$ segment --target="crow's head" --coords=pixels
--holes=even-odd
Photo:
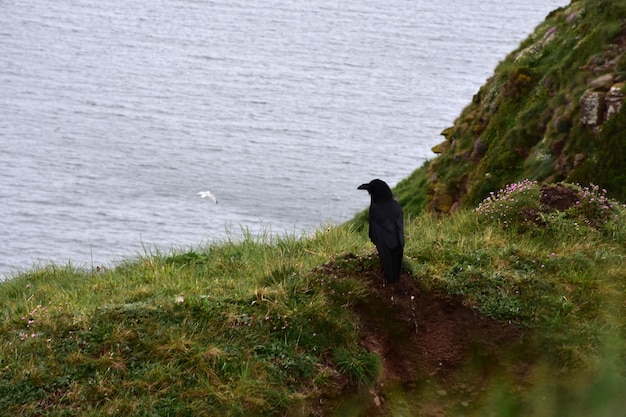
[[[393,196],[391,190],[387,184],[383,181],[379,179],[375,179],[370,182],[365,184],[360,185],[357,189],[367,190],[370,195],[371,195],[373,200],[383,199],[393,199]]]

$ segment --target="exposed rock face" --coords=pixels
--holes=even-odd
[[[603,92],[588,90],[582,95],[580,102],[580,119],[582,124],[593,127],[598,126],[603,121],[604,117],[603,117],[605,109],[605,95]]]
[[[446,141],[443,142],[431,148],[432,152],[436,154],[440,154],[446,151],[450,148],[450,142]]]
[[[619,83],[613,85],[610,89],[605,98],[606,110],[605,117],[605,121],[608,121],[609,118],[618,113],[619,113],[626,97],[624,90],[626,83]]]
[[[623,90],[625,84],[621,83],[613,84],[613,74],[606,74],[595,79],[589,83],[589,89],[585,91],[580,100],[580,119],[582,124],[592,127],[596,127],[609,120],[611,116],[619,112],[626,96]]]
[[[613,84],[613,80],[614,78],[612,74],[605,74],[593,80],[589,84],[589,88],[594,90],[601,91],[608,91]]]

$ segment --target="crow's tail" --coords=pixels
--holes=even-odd
[[[403,247],[399,246],[393,249],[383,245],[379,245],[377,248],[386,279],[390,282],[395,282],[399,280],[401,275],[403,255]]]

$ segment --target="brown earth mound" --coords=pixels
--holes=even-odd
[[[364,337],[362,342],[364,346],[380,355],[384,366],[385,378],[397,379],[402,382],[410,382],[418,375],[428,374],[444,376],[449,372],[455,370],[467,359],[470,352],[478,350],[487,355],[502,346],[518,342],[522,334],[521,330],[512,325],[494,321],[482,315],[473,309],[464,305],[461,299],[424,291],[413,277],[404,274],[399,282],[390,284],[379,271],[374,270],[366,272],[365,277],[371,284],[372,293],[368,302],[358,304],[355,309],[360,318]],[[402,337],[400,344],[397,339]]]
[[[497,322],[464,305],[461,299],[427,291],[421,288],[416,278],[404,273],[398,283],[388,283],[380,270],[374,269],[356,272],[347,272],[333,263],[324,266],[326,272],[340,277],[349,275],[368,280],[370,292],[366,299],[352,307],[360,320],[362,338],[361,345],[369,351],[377,353],[382,360],[382,373],[376,386],[369,390],[371,406],[365,416],[383,415],[385,410],[385,387],[399,384],[409,390],[427,379],[437,381],[438,386],[444,386],[456,379],[455,372],[461,369],[473,357],[479,356],[485,364],[498,362],[500,352],[521,342],[523,332],[512,324]],[[438,411],[430,412],[422,409],[424,415],[443,415]],[[347,255],[349,259],[357,260],[357,255]],[[479,389],[480,381],[476,381],[475,391]]]

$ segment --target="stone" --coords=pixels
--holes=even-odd
[[[450,143],[447,141],[445,141],[431,148],[432,152],[433,152],[436,154],[440,154],[444,152],[450,148]]]
[[[585,154],[581,153],[579,153],[574,156],[574,167],[576,167],[583,163],[584,162],[586,158]]]
[[[589,126],[597,126],[602,123],[605,103],[605,93],[591,90],[587,90],[582,96],[580,100],[580,120],[582,124]]]
[[[448,140],[449,140],[451,135],[454,131],[454,127],[449,127],[445,129],[444,129],[440,134],[446,138]]]
[[[619,83],[613,85],[605,97],[605,104],[606,108],[605,121],[607,121],[615,114],[619,113],[626,97],[626,95],[623,90],[626,84],[624,83]]]
[[[595,90],[604,91],[608,91],[614,83],[612,74],[605,74],[593,80],[589,84],[589,88]]]

